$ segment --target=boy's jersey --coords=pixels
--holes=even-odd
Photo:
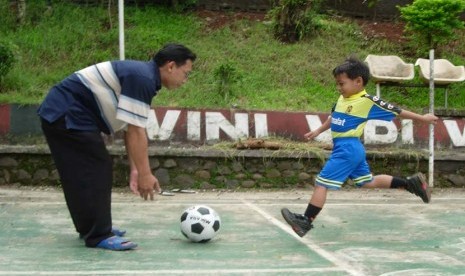
[[[386,102],[375,96],[368,95],[365,90],[364,90],[348,98],[345,98],[341,95],[333,108],[331,115],[331,132],[333,138],[352,137],[361,137],[365,126],[368,120],[379,120],[390,121],[400,114],[401,109],[391,104]]]

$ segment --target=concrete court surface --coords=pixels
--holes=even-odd
[[[226,192],[215,191],[192,194],[177,194],[171,197],[159,196],[153,201],[144,201],[125,190],[115,191],[113,195],[113,224],[128,231],[126,236],[140,245],[135,251],[117,252],[86,248],[74,230],[61,191],[55,188],[17,188],[2,186],[0,192],[0,275],[330,275],[465,275],[465,190],[459,189],[434,191],[432,204],[425,204],[418,198],[404,191],[347,189],[329,193],[327,204],[315,222],[315,227],[303,238],[299,238],[281,218],[280,209],[285,206],[295,211],[303,212],[311,194],[310,190]],[[203,244],[190,243],[179,231],[179,219],[183,209],[196,204],[207,204],[220,214],[222,222],[220,232],[211,242]]]

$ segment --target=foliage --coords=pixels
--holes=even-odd
[[[172,0],[172,3],[176,11],[180,12],[185,11],[191,9],[195,7],[198,1],[199,0]]]
[[[274,36],[281,41],[286,42],[295,42],[307,37],[314,33],[321,25],[319,21],[320,17],[319,12],[322,0],[278,0],[277,5],[269,11],[269,15],[272,19]]]
[[[197,108],[228,108],[235,106],[242,109],[323,112],[329,112],[338,95],[335,88],[331,70],[353,52],[362,60],[369,54],[400,54],[408,63],[414,63],[417,57],[406,57],[402,55],[402,43],[392,43],[377,36],[366,36],[352,19],[321,17],[319,30],[312,38],[290,44],[284,44],[274,38],[269,23],[252,20],[231,21],[220,27],[210,25],[216,21],[198,17],[195,13],[177,13],[170,7],[151,6],[141,7],[127,5],[125,9],[125,59],[149,60],[156,50],[168,42],[180,42],[191,48],[198,56],[188,82],[176,91],[161,90],[153,102],[152,106],[161,106]],[[109,13],[106,5],[75,5],[66,0],[53,0],[53,13],[46,15],[46,1],[29,1],[24,25],[16,29],[15,18],[8,12],[8,1],[0,1],[0,40],[10,41],[15,46],[14,50],[17,61],[9,73],[3,78],[0,96],[0,103],[35,104],[40,103],[50,88],[66,76],[79,69],[97,62],[119,58],[118,39],[118,28],[109,24],[109,15],[113,22],[117,22],[117,13]],[[427,88],[403,89],[382,86],[382,96],[386,100],[411,110],[422,111],[428,104]],[[241,76],[232,86],[233,90],[226,100],[219,92],[218,80],[214,74],[215,70],[233,61],[233,69]],[[449,50],[444,52],[444,57],[458,65],[465,64],[465,31],[458,30],[460,41]],[[449,100],[449,108],[463,108],[465,104],[465,81],[451,86],[449,92],[454,101]],[[443,90],[437,90],[436,103],[442,103],[444,98]],[[367,88],[368,93],[375,91],[374,84],[370,82]]]
[[[3,42],[0,41],[0,80],[2,80],[4,76],[6,76],[8,73],[12,68],[16,60],[13,49],[13,47],[11,43]]]
[[[233,61],[229,61],[220,64],[214,71],[214,76],[217,83],[218,91],[220,95],[222,95],[223,99],[227,101],[232,94],[234,89],[234,87],[241,78],[241,74],[239,73],[237,68]]]
[[[410,33],[416,47],[419,47],[420,52],[423,54],[429,49],[437,49],[439,46],[447,44],[450,40],[456,38],[455,31],[464,27],[464,22],[460,20],[459,15],[465,8],[465,0],[415,0],[412,4],[404,7],[398,7],[401,13],[401,17],[407,22],[406,27],[406,31]]]

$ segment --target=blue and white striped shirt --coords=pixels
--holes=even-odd
[[[111,61],[99,63],[77,71],[52,88],[39,108],[38,114],[49,122],[53,122],[65,115],[66,128],[87,131],[100,131],[110,134],[123,129],[129,124],[145,128],[152,99],[161,88],[161,83],[159,69],[153,61],[147,62],[126,60],[128,61]]]

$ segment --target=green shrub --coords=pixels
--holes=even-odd
[[[4,78],[3,77],[7,75],[10,70],[12,69],[15,62],[16,61],[12,45],[10,43],[0,42],[0,80]]]
[[[241,78],[241,75],[238,70],[235,64],[231,61],[227,61],[219,65],[214,71],[214,75],[217,86],[218,93],[222,96],[225,101],[227,101],[229,97],[233,94],[233,88]]]
[[[412,4],[404,7],[398,7],[401,13],[401,17],[407,22],[405,29],[414,43],[422,54],[429,49],[437,49],[439,46],[447,44],[451,40],[455,38],[455,30],[464,28],[464,22],[460,20],[459,15],[465,8],[465,0],[415,0]]]
[[[322,1],[323,0],[281,0],[269,11],[268,15],[272,20],[273,32],[276,39],[285,42],[295,42],[307,37],[316,31],[320,27],[319,18],[320,18],[319,13]]]

